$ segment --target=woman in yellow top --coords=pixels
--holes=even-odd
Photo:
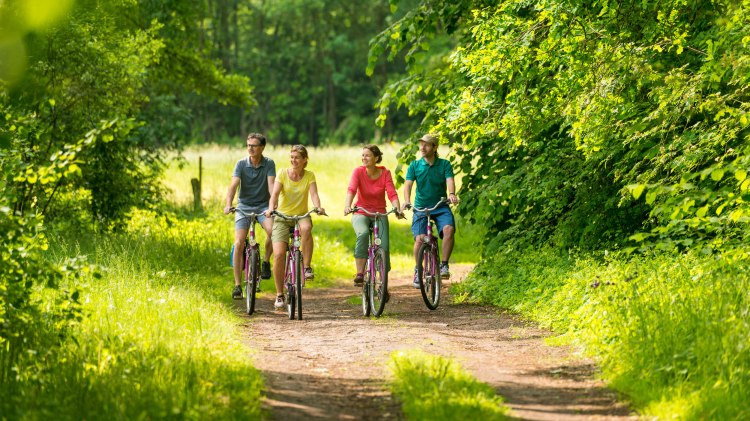
[[[265,215],[270,217],[273,210],[291,216],[301,215],[308,212],[308,193],[314,207],[319,209],[321,214],[326,214],[320,204],[315,177],[313,173],[304,169],[308,163],[308,153],[305,147],[301,145],[295,145],[291,147],[290,158],[290,167],[277,172],[277,175],[269,202],[269,208]],[[283,285],[285,266],[285,256],[288,245],[290,227],[294,227],[294,222],[276,217],[273,223],[272,238],[274,257],[273,272],[277,295],[274,307],[278,309],[284,308]],[[314,276],[313,271],[310,265],[313,251],[312,220],[309,216],[299,221],[301,240],[301,248],[305,270],[304,275],[306,280],[312,280]]]

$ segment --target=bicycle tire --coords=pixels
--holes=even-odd
[[[441,280],[437,268],[437,264],[433,249],[434,245],[426,243],[421,245],[418,254],[418,264],[417,268],[421,294],[426,306],[431,310],[435,310],[439,304]]]
[[[248,261],[245,273],[246,306],[247,314],[251,316],[254,312],[258,280],[259,252],[256,248],[250,248],[247,260]]]
[[[286,272],[288,277],[286,280],[286,288],[287,310],[288,316],[290,320],[295,320],[295,302],[294,279],[294,273],[292,272],[295,268],[288,268],[288,265],[293,264],[291,259],[288,255],[287,260],[287,267]]]
[[[295,303],[294,288],[290,283],[287,288],[286,298],[287,306],[287,310],[288,316],[290,320],[295,320],[295,309],[296,311]]]
[[[369,259],[365,263],[364,274],[364,278],[361,291],[362,305],[362,312],[364,317],[369,317],[371,313],[371,309],[369,295],[369,287],[371,280],[370,281]]]
[[[302,277],[304,274],[302,268],[303,263],[303,259],[301,251],[297,250],[295,252],[295,274],[296,272],[295,287],[296,298],[297,316],[298,320],[302,320],[302,289]]]
[[[386,301],[388,300],[387,296],[388,292],[387,288],[388,282],[388,275],[385,267],[386,259],[385,250],[379,247],[374,254],[373,263],[374,267],[371,273],[375,274],[368,284],[369,290],[370,305],[372,309],[372,313],[375,317],[379,317],[382,313],[384,309]]]

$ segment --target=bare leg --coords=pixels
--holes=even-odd
[[[262,224],[261,224],[266,233],[265,252],[264,261],[269,262],[273,250],[272,239],[272,234],[273,220],[270,218],[266,218]]]
[[[243,267],[245,239],[246,239],[248,231],[247,229],[240,229],[235,231],[234,250],[233,257],[233,261],[234,279],[235,285],[241,285]]]
[[[276,289],[277,295],[283,295],[283,286],[285,266],[285,258],[287,247],[287,243],[281,242],[274,242],[273,245],[274,258],[273,273]]]
[[[303,258],[304,266],[305,268],[310,267],[313,253],[313,239],[311,234],[312,226],[311,221],[304,219],[299,221],[301,240],[301,246]]]
[[[423,242],[425,235],[419,235],[415,240],[414,245],[413,252],[415,264],[416,265],[418,258],[418,252]]]
[[[443,226],[442,256],[444,261],[449,261],[454,245],[454,238],[455,228],[449,225]]]
[[[356,272],[357,273],[363,273],[364,271],[365,264],[366,260],[365,258],[355,258]]]

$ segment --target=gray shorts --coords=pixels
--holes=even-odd
[[[248,230],[250,226],[250,222],[251,218],[245,216],[239,212],[235,212],[235,231],[240,230]],[[262,214],[256,217],[257,221],[262,225],[263,222],[266,218],[266,216]]]

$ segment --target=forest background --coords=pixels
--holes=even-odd
[[[82,259],[51,267],[45,255],[47,230],[84,229],[104,235],[125,230],[137,209],[166,212],[160,180],[170,154],[191,144],[211,142],[239,144],[249,130],[265,132],[273,144],[325,145],[394,142],[404,145],[398,157],[402,164],[414,157],[414,139],[426,131],[438,133],[463,181],[459,214],[486,227],[482,262],[460,292],[462,298],[512,309],[569,336],[599,359],[605,377],[646,413],[679,413],[688,418],[749,416],[742,402],[750,401],[750,343],[747,236],[750,153],[748,141],[750,2],[722,0],[623,1],[518,0],[328,1],[115,1],[0,2],[0,135],[2,184],[0,214],[3,236],[1,274],[3,380],[12,381],[34,338],[52,335],[62,342],[66,325],[82,318],[79,290],[57,287],[67,279],[85,278],[95,273]],[[43,312],[34,296],[47,285],[58,301]]]

